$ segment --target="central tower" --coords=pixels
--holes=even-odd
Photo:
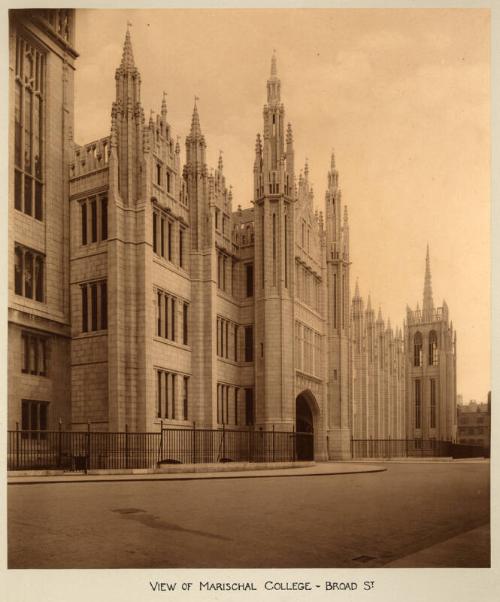
[[[281,83],[277,73],[276,57],[273,53],[270,76],[267,82],[267,103],[264,107],[263,114],[264,121],[263,140],[257,135],[254,169],[255,239],[255,322],[254,355],[256,400],[256,422],[259,427],[270,428],[273,424],[280,428],[292,430],[295,420],[293,337],[293,271],[291,267],[294,245],[294,159],[292,129],[289,123],[285,129],[285,115],[284,106],[281,102]]]

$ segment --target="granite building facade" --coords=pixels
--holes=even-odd
[[[183,163],[180,144],[168,119],[166,99],[162,99],[159,113],[146,119],[141,99],[141,76],[134,59],[130,34],[126,33],[121,62],[115,72],[116,94],[112,105],[110,135],[79,147],[72,140],[74,62],[77,56],[72,46],[74,11],[13,11],[11,18],[9,240],[9,429],[20,421],[22,428],[51,429],[61,420],[75,431],[88,425],[104,431],[155,431],[162,424],[181,429],[194,426],[314,431],[315,459],[350,458],[350,438],[427,436],[427,431],[412,429],[413,402],[405,398],[415,376],[410,377],[408,339],[414,336],[415,314],[409,317],[405,332],[375,319],[369,304],[365,311],[357,288],[351,305],[350,290],[349,223],[333,154],[329,162],[324,212],[315,211],[307,163],[297,175],[292,127],[286,119],[275,55],[272,59],[262,129],[255,142],[253,201],[251,208],[234,207],[231,189],[225,177],[222,156],[213,170],[206,164],[206,141],[195,100]],[[443,320],[437,344],[447,368],[441,379],[454,383],[454,353]],[[448,418],[450,386],[439,388],[439,436],[453,437]]]

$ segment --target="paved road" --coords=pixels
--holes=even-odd
[[[9,530],[9,568],[45,568],[276,567],[375,567],[386,566],[433,566],[433,557],[439,557],[439,566],[488,566],[489,562],[489,463],[385,464],[387,472],[330,476],[212,480],[115,482],[17,485],[8,486]],[[448,550],[446,554],[431,550]]]

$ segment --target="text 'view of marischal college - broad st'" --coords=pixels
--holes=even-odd
[[[490,396],[487,390],[476,392],[482,403],[464,404],[457,392],[457,357],[463,325],[452,321],[456,308],[433,296],[433,239],[422,245],[419,291],[404,291],[416,303],[391,324],[354,276],[348,198],[341,198],[342,167],[333,152],[324,158],[324,201],[313,193],[309,163],[297,166],[296,131],[307,128],[307,112],[297,122],[286,112],[288,88],[297,84],[280,79],[280,65],[288,58],[272,48],[259,68],[262,74],[262,122],[254,143],[253,188],[243,199],[234,198],[221,151],[214,167],[207,163],[211,134],[204,126],[203,98],[183,98],[189,134],[182,141],[168,115],[169,65],[164,65],[166,93],[148,115],[140,91],[150,69],[134,56],[133,10],[108,35],[123,46],[114,68],[115,92],[104,137],[79,145],[74,140],[75,75],[86,54],[74,43],[81,13],[72,9],[12,10],[9,17],[8,400],[9,564],[13,568],[470,566],[489,566],[489,498]],[[291,551],[277,533],[296,530],[298,511],[309,536]],[[76,504],[83,529],[82,545],[65,551],[63,537],[74,525]],[[36,535],[23,520],[36,507],[39,522]],[[267,551],[257,551],[263,538],[273,541]],[[364,538],[356,535],[362,515],[365,523]],[[243,533],[237,549],[231,543],[237,530]],[[400,261],[405,262],[405,241],[401,238]],[[426,525],[418,522],[426,505]],[[323,515],[330,506],[343,511]]]

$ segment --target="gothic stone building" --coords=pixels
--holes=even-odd
[[[73,144],[73,71],[76,54],[73,45],[74,11],[11,11],[10,42],[9,325],[9,428],[53,429],[59,420],[76,431],[91,422],[94,429],[148,431],[159,430],[161,422],[176,429],[196,426],[314,431],[315,458],[350,458],[350,437],[403,435],[402,419],[409,429],[413,412],[404,397],[402,338],[364,312],[356,293],[351,316],[350,289],[349,228],[333,154],[328,173],[324,215],[315,211],[307,167],[296,177],[292,128],[286,121],[275,57],[272,61],[263,116],[263,134],[256,139],[252,208],[233,210],[232,194],[224,175],[222,157],[214,170],[206,164],[206,142],[195,103],[182,166],[180,146],[169,123],[165,97],[158,115],[145,119],[140,93],[142,80],[133,56],[130,34],[126,34],[121,63],[116,70],[116,97],[112,107],[110,136],[81,146]],[[383,346],[385,356],[376,376],[392,374],[378,381],[362,356],[368,345]],[[440,405],[449,389],[441,388],[437,398]],[[451,351],[447,348],[448,365],[454,370]],[[443,345],[446,331],[436,329]],[[371,374],[369,386],[360,385]],[[428,434],[421,429],[410,436]]]

